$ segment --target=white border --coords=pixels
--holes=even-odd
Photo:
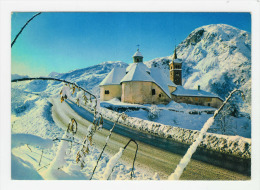
[[[161,1],[84,1],[29,1],[0,1],[0,38],[0,91],[0,106],[1,112],[0,116],[1,120],[0,127],[0,182],[0,189],[7,190],[20,189],[35,189],[39,190],[49,188],[49,189],[60,188],[63,190],[76,188],[89,189],[93,188],[98,189],[104,188],[109,189],[156,189],[160,190],[169,188],[174,189],[178,188],[187,189],[260,189],[259,178],[260,180],[260,169],[259,165],[260,155],[259,139],[260,133],[259,118],[256,117],[260,114],[259,108],[260,102],[259,103],[260,92],[258,83],[260,74],[258,74],[260,61],[259,56],[260,48],[259,44],[260,40],[259,36],[260,32],[259,0],[253,1]],[[11,180],[10,147],[10,138],[11,134],[10,125],[11,117],[10,119],[11,107],[10,99],[11,61],[11,50],[10,46],[11,40],[11,11],[26,11],[30,12],[45,11],[103,11],[115,11],[168,12],[251,12],[252,18],[252,103],[252,152],[253,156],[252,163],[252,180],[248,181],[155,181],[119,181],[115,182],[103,181],[19,181]]]

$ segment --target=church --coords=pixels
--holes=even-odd
[[[219,108],[223,102],[221,98],[214,94],[201,90],[199,85],[197,90],[186,89],[182,87],[182,60],[177,58],[176,48],[172,60],[169,64],[170,78],[167,77],[160,68],[148,68],[143,62],[143,56],[138,48],[133,57],[133,63],[129,64],[128,68],[121,68],[117,67],[112,70],[104,79],[99,85],[100,87],[100,101],[107,101],[117,97],[122,102],[136,104],[167,104],[172,100],[179,103],[184,103],[197,105],[208,106],[212,107]]]

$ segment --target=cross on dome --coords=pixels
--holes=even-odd
[[[140,45],[139,44],[135,45],[138,47],[137,50],[139,53],[139,49]]]

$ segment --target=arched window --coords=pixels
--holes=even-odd
[[[155,89],[152,89],[152,95],[155,95],[156,94]]]

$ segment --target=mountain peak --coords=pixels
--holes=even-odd
[[[206,25],[198,28],[191,32],[189,36],[180,44],[186,47],[190,45],[195,45],[201,41],[201,40],[210,42],[217,41],[221,42],[224,41],[229,41],[233,39],[234,38],[244,38],[245,41],[248,42],[248,39],[251,38],[250,33],[247,32],[226,24],[213,24],[209,25]],[[251,39],[250,41],[250,46],[251,44]]]

